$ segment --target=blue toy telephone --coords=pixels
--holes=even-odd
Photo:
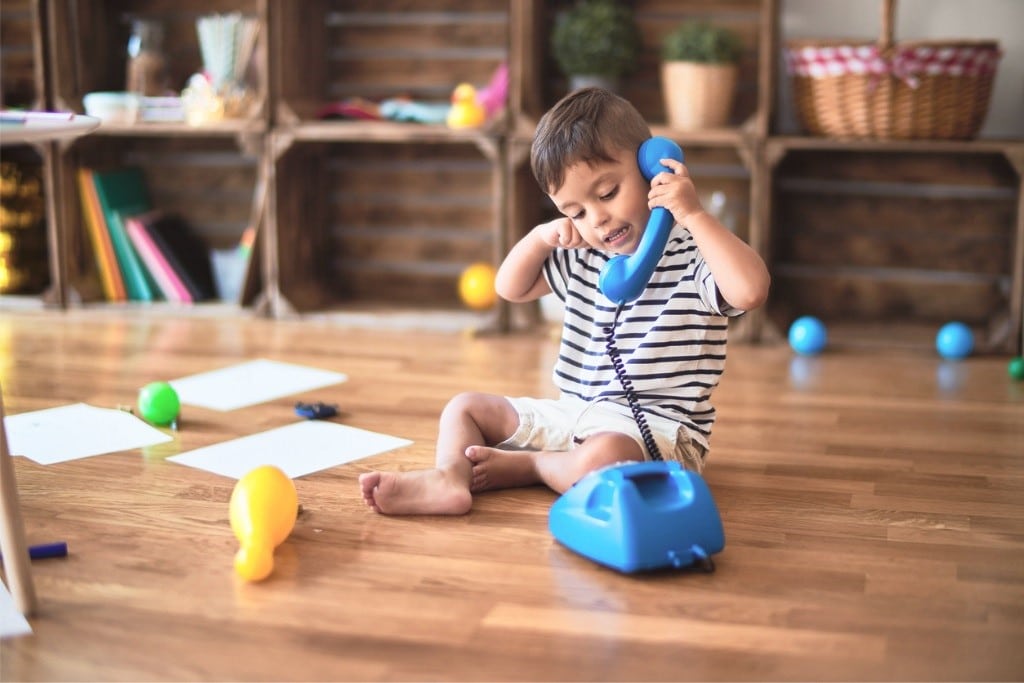
[[[714,569],[711,555],[722,551],[725,541],[721,519],[710,491],[700,475],[683,469],[679,462],[628,462],[596,471],[584,477],[553,504],[549,514],[549,529],[556,539],[570,549],[598,563],[626,573],[667,568],[681,568],[696,564],[710,571]]]
[[[614,331],[620,309],[641,294],[663,254],[674,220],[669,210],[654,208],[636,253],[612,258],[599,276],[599,289],[617,305],[613,324],[605,328],[607,352],[653,462],[632,462],[615,465],[586,475],[554,503],[549,514],[549,528],[554,537],[566,547],[601,564],[626,573],[698,564],[710,571],[714,566],[710,556],[724,549],[724,535],[721,520],[709,488],[699,474],[685,470],[678,462],[664,462],[614,341]],[[643,176],[649,180],[667,168],[659,162],[664,158],[683,160],[681,147],[667,138],[653,137],[644,142],[638,150],[638,162]]]
[[[657,207],[652,212],[642,239],[634,255],[616,255],[605,265],[599,277],[599,289],[613,302],[620,305],[636,299],[646,286],[664,252],[674,220],[670,212],[665,208]],[[684,158],[682,150],[674,141],[664,137],[652,137],[642,143],[638,150],[637,159],[642,175],[649,181],[660,172],[672,170],[660,163],[660,159],[671,158],[682,162]]]

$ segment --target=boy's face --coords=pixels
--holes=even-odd
[[[592,247],[612,253],[632,254],[636,249],[643,234],[650,214],[647,197],[650,187],[639,171],[635,151],[620,151],[612,154],[614,162],[598,162],[592,165],[581,162],[568,168],[562,186],[549,195],[560,212],[570,218],[582,238]]]

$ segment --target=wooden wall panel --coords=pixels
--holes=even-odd
[[[1009,274],[1011,267],[1012,235],[1008,229],[1016,213],[1011,199],[1002,201],[959,199],[941,200],[916,197],[886,198],[815,193],[800,194],[783,192],[778,221],[786,228],[779,232],[775,254],[780,261],[837,266],[853,263],[870,267],[890,267],[997,275]]]
[[[954,319],[988,329],[1009,317],[1019,179],[1001,155],[963,155],[835,152],[793,152],[780,166],[775,185],[775,210],[772,251],[773,288],[769,305],[769,316],[784,328],[798,315],[813,314],[829,322],[866,321],[920,324],[934,327]]]
[[[815,315],[828,322],[871,322],[918,323],[932,326],[937,330],[940,324],[957,319],[969,325],[984,326],[1005,313],[1007,302],[998,282],[970,278],[962,279],[921,278],[897,273],[882,274],[876,271],[850,270],[800,269],[780,266],[772,281],[772,317],[784,326],[800,315]]]
[[[322,105],[356,96],[373,100],[403,97],[424,101],[447,101],[455,85],[464,81],[483,87],[500,64],[508,59],[508,3],[504,0],[475,0],[471,2],[433,0],[411,3],[400,0],[381,0],[373,2],[280,3],[280,10],[290,18],[284,23],[291,26],[282,39],[281,91],[284,107],[301,118],[313,118]]]
[[[331,270],[343,296],[355,299],[447,307],[458,305],[456,282],[460,273],[469,263],[492,260],[494,232],[492,190],[495,170],[473,145],[429,145],[407,146],[350,144],[331,146],[331,159],[326,165],[330,231],[335,249]]]
[[[44,96],[37,81],[36,63],[33,44],[33,3],[29,0],[5,0],[0,6],[0,73],[0,108],[31,107],[37,99]]]
[[[757,0],[746,0],[683,2],[667,0],[637,0],[631,3],[642,38],[643,50],[637,70],[624,79],[621,94],[632,102],[651,124],[664,124],[666,118],[660,80],[661,47],[664,37],[681,23],[690,20],[704,20],[733,29],[742,37],[745,49],[740,66],[740,78],[732,119],[732,124],[740,124],[756,112],[758,91],[758,41],[760,30],[761,2]],[[547,91],[545,95],[549,107],[567,92],[567,81],[550,55],[550,33],[559,13],[574,5],[574,0],[555,0],[547,4],[547,20],[548,34],[538,37],[538,47],[548,55],[545,66]]]
[[[279,250],[277,267],[281,293],[294,306],[300,310],[311,310],[330,305],[336,300],[336,283],[329,269],[334,247],[331,239],[327,215],[327,201],[328,185],[324,171],[326,151],[323,145],[295,145],[279,158],[276,165],[277,188],[276,197]]]
[[[384,304],[390,307],[458,308],[457,278],[469,263],[492,262],[495,236],[492,188],[497,170],[472,143],[407,145],[352,143],[303,143],[292,146],[278,163],[278,225],[281,247],[280,277],[283,296],[299,311],[322,307],[329,302],[342,308]]]

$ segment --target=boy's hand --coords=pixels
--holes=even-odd
[[[662,207],[671,212],[676,223],[685,226],[687,218],[704,210],[700,201],[694,184],[684,164],[674,159],[661,159],[660,162],[665,166],[671,168],[673,172],[660,172],[651,180],[651,189],[648,195],[648,209]]]
[[[586,246],[585,242],[573,225],[571,220],[565,216],[537,226],[538,234],[544,243],[553,249],[559,247],[567,249],[573,249]]]

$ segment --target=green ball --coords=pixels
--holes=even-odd
[[[146,420],[156,425],[167,426],[173,423],[178,417],[180,406],[179,398],[175,390],[168,382],[152,382],[141,389],[138,398],[138,406],[141,416]]]
[[[1012,359],[1011,360],[1008,365],[1008,375],[1015,380],[1024,380],[1024,357],[1019,356]]]

